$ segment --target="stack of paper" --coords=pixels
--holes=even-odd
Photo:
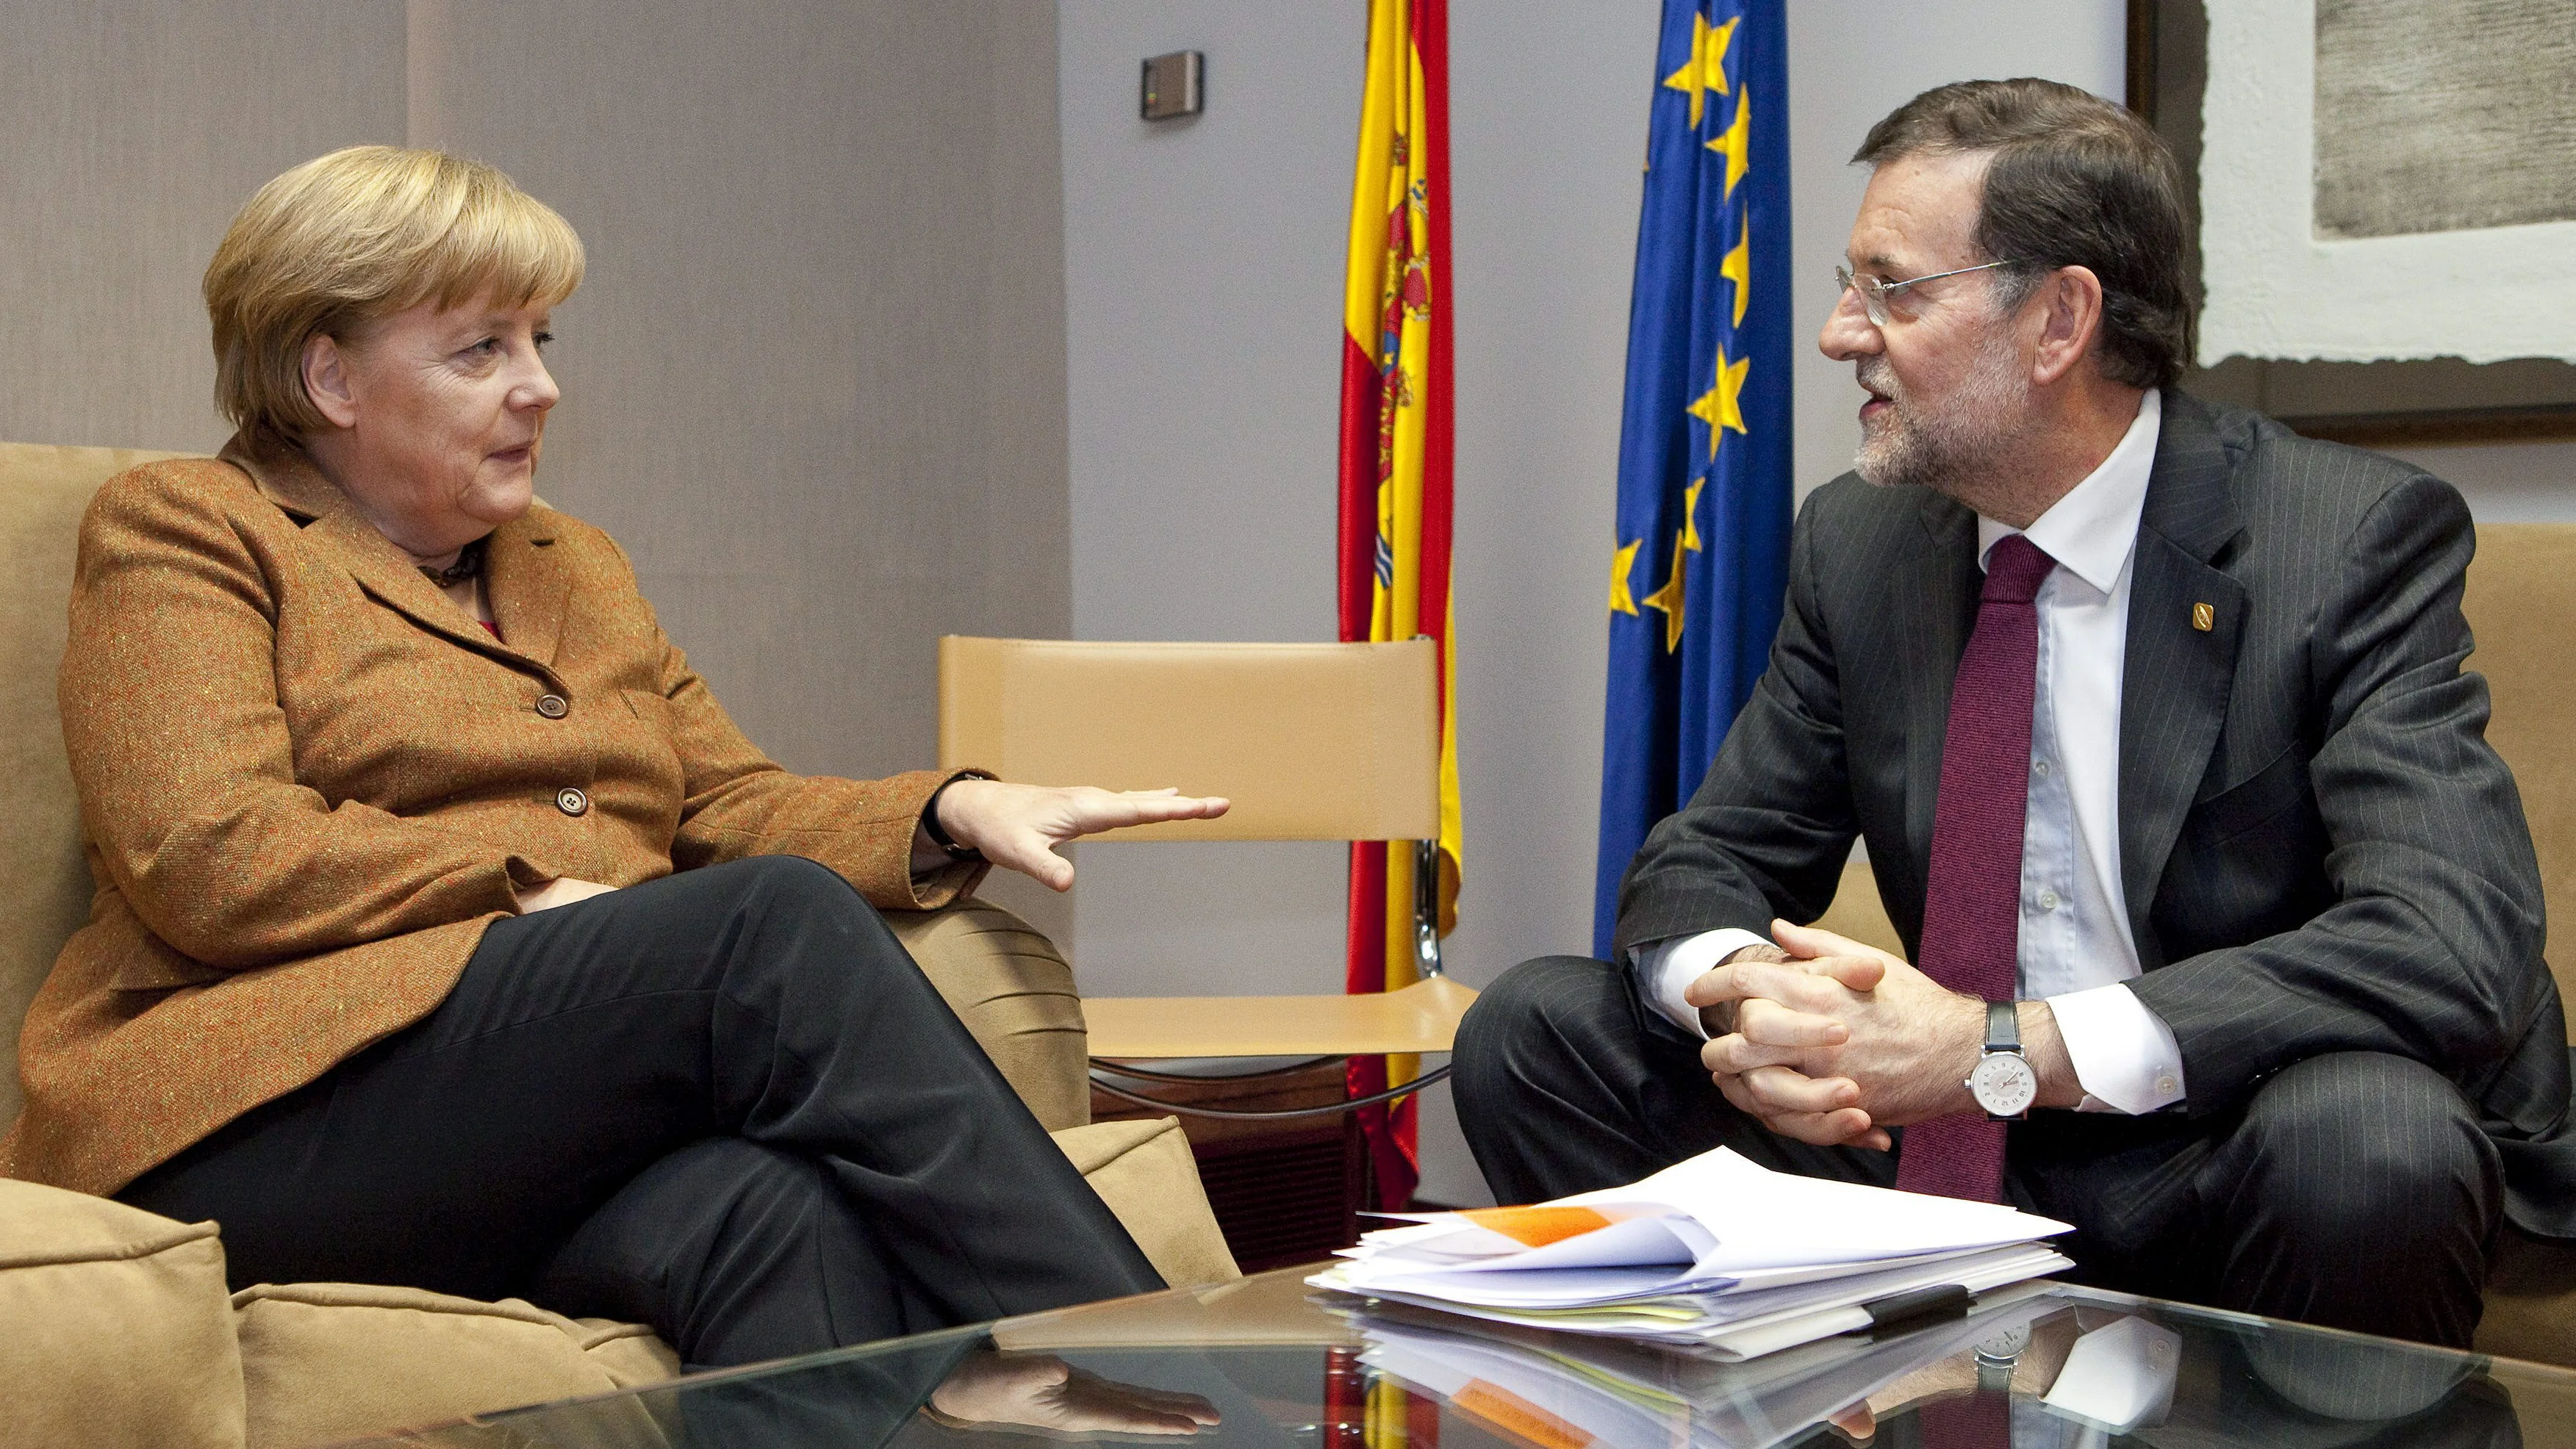
[[[1676,1165],[1631,1186],[1582,1194],[1531,1207],[1401,1215],[1409,1225],[1367,1233],[1342,1261],[1307,1281],[1316,1286],[1533,1327],[1706,1345],[1729,1357],[1745,1357],[1876,1324],[1896,1305],[1952,1288],[1959,1298],[2073,1266],[2041,1241],[2072,1228],[2015,1209],[1770,1172],[1724,1148]]]
[[[1679,1348],[1614,1339],[1564,1337],[1382,1305],[1354,1318],[1367,1344],[1363,1363],[1444,1398],[1455,1408],[1546,1449],[1737,1449],[1782,1444],[1914,1371],[2064,1307],[2039,1284],[1989,1293],[1974,1314],[1880,1341],[1844,1338],[1812,1343],[1750,1361],[1729,1360],[1704,1348]]]

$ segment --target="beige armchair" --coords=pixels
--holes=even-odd
[[[26,1183],[0,1184],[0,1436],[12,1442],[284,1448],[665,1378],[678,1370],[670,1351],[641,1326],[566,1319],[524,1302],[485,1304],[387,1285],[272,1285],[227,1293],[218,1224],[183,1225],[114,1203]],[[91,492],[113,473],[159,455],[126,450],[0,444],[0,551],[13,565],[0,578],[0,676],[13,681],[0,712],[0,992],[0,1123],[19,1111],[16,1044],[25,1009],[67,935],[86,917],[91,891],[54,700],[76,527]],[[1201,1189],[1191,1154],[1173,1119],[1090,1123],[1085,1019],[1069,967],[1047,939],[1007,912],[972,899],[940,912],[891,914],[890,924],[977,1040],[1171,1284],[1191,1287],[1239,1277]]]
[[[2538,854],[2553,939],[2576,919],[2576,730],[2570,729],[2565,712],[2576,700],[2576,537],[2576,525],[2489,525],[2478,528],[2478,552],[2469,572],[2464,607],[2478,644],[2468,666],[2487,676],[2494,706],[2486,736],[2515,773]],[[2475,1341],[2481,1352],[2576,1367],[2576,1249],[2532,1239],[2507,1228],[2491,1265],[2484,1316]],[[1880,901],[1869,865],[1858,861],[1847,867],[1837,898],[1817,925],[1899,954],[1905,950]],[[2575,946],[2545,951],[2563,998],[2576,1000]]]

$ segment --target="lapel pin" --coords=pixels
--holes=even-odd
[[[2206,602],[2196,602],[2192,608],[2192,624],[2196,631],[2209,632],[2214,629],[2215,613],[2213,605]]]

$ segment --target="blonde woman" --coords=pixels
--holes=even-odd
[[[240,429],[218,458],[148,464],[106,484],[83,523],[60,701],[98,895],[29,1015],[21,1058],[28,1110],[0,1149],[0,1170],[221,1225],[235,1281],[383,1281],[649,1321],[692,1365],[724,1365],[1160,1287],[1153,1271],[895,942],[872,907],[938,907],[1000,863],[1062,887],[1072,869],[1051,847],[1099,828],[1218,813],[1224,801],[1008,785],[966,771],[863,781],[791,776],[746,741],[657,624],[615,542],[531,497],[546,421],[560,394],[543,361],[550,313],[582,280],[583,249],[565,220],[488,167],[433,152],[363,146],[309,161],[263,186],[234,221],[205,277],[222,408]]]

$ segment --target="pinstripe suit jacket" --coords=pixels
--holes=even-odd
[[[2440,1068],[2478,1105],[2507,1162],[2509,1214],[2526,1229],[2576,1237],[2576,1138],[2569,1134],[2570,1069],[2562,1007],[2541,955],[2543,897],[2513,777],[2482,737],[2489,707],[2484,679],[2461,668],[2472,643],[2458,604],[2475,537],[2465,505],[2450,486],[2394,459],[2298,437],[2265,417],[2169,392],[2134,557],[2118,766],[2123,900],[2145,972],[2132,989],[2175,1030],[2194,1119],[2238,1109],[2265,1075],[2312,1055],[2359,1050],[2406,1056]],[[1875,488],[1848,474],[1816,492],[1797,519],[1786,611],[1768,669],[1691,802],[1652,831],[1622,883],[1618,949],[1699,930],[1813,919],[1830,903],[1853,835],[1865,838],[1886,909],[1911,952],[1919,942],[1951,682],[1978,608],[1975,515],[1923,488]],[[2196,604],[2212,606],[2214,628],[2194,627]]]

